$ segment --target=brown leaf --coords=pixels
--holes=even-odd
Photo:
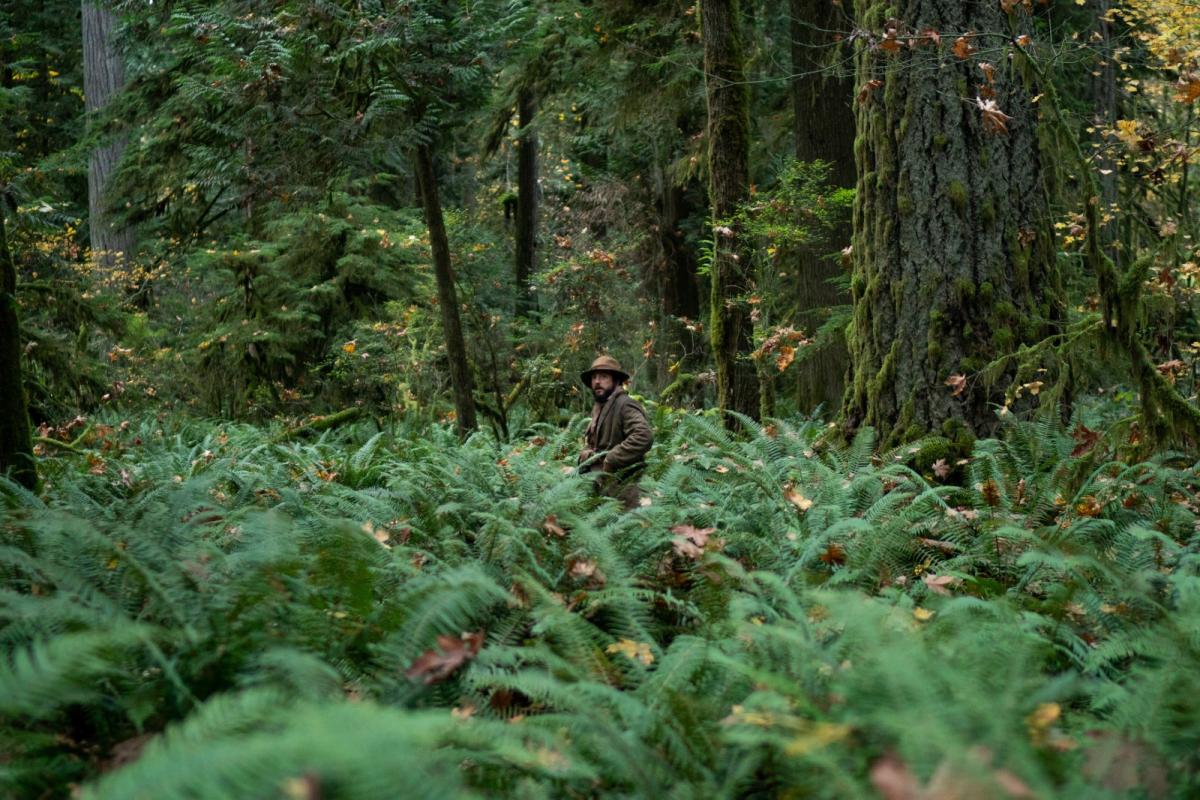
[[[870,778],[873,785],[885,800],[921,800],[923,793],[919,780],[899,757],[893,754],[889,754],[877,760],[870,768]]]
[[[1191,103],[1196,101],[1200,96],[1200,78],[1193,75],[1183,77],[1176,85],[1176,89],[1175,100],[1182,103]]]
[[[939,576],[929,574],[925,574],[922,578],[923,583],[933,592],[940,595],[949,596],[950,592],[947,587],[956,584],[959,579],[952,576],[943,575]]]
[[[671,528],[671,532],[677,534],[672,540],[675,551],[681,556],[695,560],[699,560],[702,556],[710,535],[715,532],[715,528],[697,528],[689,524],[683,524]]]
[[[993,508],[999,506],[1001,498],[999,487],[993,479],[989,479],[980,486],[980,490],[983,498],[987,505]]]
[[[994,99],[985,99],[977,96],[976,105],[980,110],[982,117],[984,130],[991,133],[1007,133],[1007,123],[1013,119],[1001,110]]]
[[[866,103],[870,98],[872,92],[883,85],[882,80],[877,79],[873,79],[862,85],[859,89],[857,99],[859,103]],[[843,261],[847,260],[848,253],[844,249],[843,254]]]
[[[820,557],[820,560],[824,563],[831,566],[839,566],[845,564],[846,560],[846,554],[844,549],[839,543],[830,543]]]
[[[1098,441],[1100,437],[1100,433],[1089,429],[1083,425],[1079,425],[1072,434],[1076,444],[1070,455],[1073,458],[1077,458],[1091,451]]]
[[[994,84],[995,74],[995,68],[991,63],[985,62],[978,63],[979,68],[983,73],[987,82],[989,85]]]
[[[952,388],[951,397],[958,397],[962,395],[966,388],[967,379],[965,375],[961,374],[953,374],[945,380],[944,385]]]
[[[1075,506],[1076,513],[1082,516],[1095,518],[1099,516],[1102,512],[1102,506],[1094,495],[1087,495],[1080,500]]]
[[[473,633],[464,632],[459,638],[441,634],[437,638],[437,647],[426,651],[414,661],[405,674],[411,681],[419,679],[427,685],[444,680],[465,663],[476,656],[482,647],[484,640],[484,633],[481,631]]]
[[[776,366],[779,372],[785,371],[795,359],[795,347],[788,345],[781,345],[779,349],[779,354],[776,359]]]
[[[951,471],[951,468],[944,457],[935,461],[932,465],[933,473],[940,479],[945,480],[949,475]]]
[[[784,495],[785,499],[796,507],[800,512],[805,512],[813,506],[813,501],[805,497],[793,487],[786,487]]]
[[[568,573],[575,580],[587,583],[590,588],[602,588],[606,582],[606,576],[594,561],[578,558],[568,562]]]
[[[561,538],[565,538],[568,532],[557,523],[556,515],[548,515],[542,523],[542,530],[546,533]]]
[[[975,53],[977,49],[971,45],[969,39],[974,34],[969,34],[958,37],[952,47],[952,51],[955,56],[961,60],[965,60]]]

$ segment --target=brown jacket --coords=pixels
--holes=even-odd
[[[597,453],[606,453],[602,459],[597,458],[590,465],[586,464],[581,467],[582,472],[603,469],[608,472],[631,478],[636,477],[645,466],[645,456],[653,442],[653,435],[643,407],[617,386],[606,402],[594,404],[591,421],[585,434],[588,449]]]

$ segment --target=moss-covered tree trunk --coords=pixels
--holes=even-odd
[[[81,9],[84,63],[84,94],[86,111],[90,115],[98,113],[120,92],[125,83],[124,64],[116,46],[116,19],[103,0],[83,0]],[[106,206],[105,193],[126,145],[122,137],[94,149],[89,156],[88,175],[89,236],[93,257],[104,267],[125,266],[134,246],[134,232],[131,227],[114,225]]]
[[[438,188],[432,151],[430,145],[419,145],[416,150],[415,167],[428,228],[440,310],[442,320],[458,428],[461,436],[477,428],[476,412],[473,394],[473,383],[465,347],[450,250]]]
[[[8,473],[21,484],[32,490],[37,484],[36,466],[32,452],[32,439],[21,369],[21,353],[16,294],[16,268],[8,243],[5,220],[4,198],[0,195],[0,474]]]
[[[988,381],[980,372],[999,357],[1050,334],[1062,317],[1061,295],[1055,279],[1052,232],[1047,203],[1045,158],[1039,147],[1037,89],[1004,55],[1007,36],[974,37],[957,46],[961,55],[968,45],[991,53],[962,58],[952,50],[960,32],[1008,32],[1010,22],[993,0],[903,0],[899,3],[859,0],[857,8],[861,27],[882,36],[892,17],[907,31],[940,31],[941,45],[928,38],[892,53],[864,42],[858,45],[856,83],[867,92],[857,111],[857,195],[855,204],[852,294],[854,313],[850,334],[852,373],[843,408],[848,428],[871,424],[889,445],[933,431],[957,440],[993,433],[1005,388],[1014,376],[1012,364]],[[993,115],[991,131],[975,98],[992,99],[1009,120]],[[947,387],[946,380],[958,374],[966,380]]]
[[[710,304],[710,332],[716,368],[718,403],[722,411],[736,411],[757,419],[760,399],[756,370],[750,359],[753,339],[753,325],[748,297],[754,284],[748,244],[734,217],[749,191],[749,148],[750,132],[747,89],[739,29],[740,3],[736,0],[701,0],[700,7],[708,117],[707,129],[711,211],[715,225]],[[726,417],[727,424],[734,426],[733,419]]]
[[[520,315],[527,315],[535,306],[531,282],[535,266],[538,189],[537,177],[538,137],[533,125],[537,109],[537,101],[532,89],[523,87],[518,96],[518,195],[515,218],[515,279],[517,291],[516,311]]]
[[[790,0],[792,81],[791,86],[795,158],[801,161],[825,160],[831,164],[830,182],[837,187],[851,187],[855,185],[853,83],[849,70],[838,64],[843,51],[835,42],[836,32],[849,26],[843,9],[828,0]],[[851,228],[848,221],[834,230],[825,246],[800,246],[792,257],[796,268],[800,326],[811,334],[826,321],[826,308],[849,303],[849,296],[829,281],[841,274],[840,262],[827,256],[850,244]],[[808,412],[821,405],[827,412],[837,413],[842,397],[848,365],[848,354],[843,333],[839,331],[829,344],[797,365],[797,400],[800,410]]]

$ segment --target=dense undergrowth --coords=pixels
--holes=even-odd
[[[541,796],[725,797],[755,795],[915,798],[1015,797],[1194,796],[1200,789],[1200,567],[1196,470],[1191,462],[1168,454],[1135,465],[1112,459],[1103,442],[1042,423],[1013,423],[1002,440],[980,442],[965,463],[937,466],[957,484],[914,470],[913,448],[877,455],[868,431],[847,447],[824,443],[820,423],[780,421],[733,438],[709,417],[660,412],[643,507],[628,514],[594,498],[572,468],[581,427],[534,429],[510,445],[478,434],[463,445],[442,428],[380,432],[368,423],[298,443],[256,427],[153,419],[95,426],[69,449],[51,447],[39,496],[3,482],[0,609],[0,791],[7,796],[120,798]]]

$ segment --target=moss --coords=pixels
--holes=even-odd
[[[1015,315],[1015,309],[1012,303],[1008,301],[1001,301],[994,306],[994,313],[997,318],[1001,320],[1011,320]]]
[[[994,290],[993,283],[986,281],[979,285],[977,293],[977,299],[983,304],[990,305],[992,301]]]
[[[984,224],[989,226],[993,225],[996,221],[997,216],[994,202],[992,198],[986,198],[981,205],[980,210],[980,216],[981,220]]]
[[[935,133],[932,139],[933,147],[938,151],[944,150],[948,143],[948,138],[945,134],[939,133]]]
[[[987,362],[985,359],[975,356],[969,356],[962,359],[959,366],[960,371],[967,373],[979,372],[985,367]]]
[[[943,459],[949,461],[952,455],[952,441],[939,436],[929,438],[913,457],[913,464],[919,470],[929,470],[935,462]]]
[[[961,303],[972,301],[975,297],[976,289],[975,285],[969,280],[965,278],[959,278],[955,280],[954,287],[955,295]]]
[[[993,333],[993,342],[997,350],[1008,351],[1012,347],[1015,342],[1015,335],[1012,329],[1008,327],[999,327]]]
[[[943,326],[946,320],[946,315],[941,311],[936,309],[929,312],[929,323],[931,331],[935,331]]]
[[[962,213],[967,209],[968,197],[967,188],[963,182],[956,180],[952,180],[947,187],[947,195],[956,211]]]
[[[940,362],[942,356],[944,352],[942,345],[938,340],[931,338],[927,343],[927,356],[930,361],[935,363]]]
[[[909,195],[902,195],[897,200],[897,207],[898,213],[902,216],[910,216],[913,211],[913,205]]]
[[[972,325],[968,323],[963,326],[962,333],[964,340],[969,340],[973,337],[974,333]]]

